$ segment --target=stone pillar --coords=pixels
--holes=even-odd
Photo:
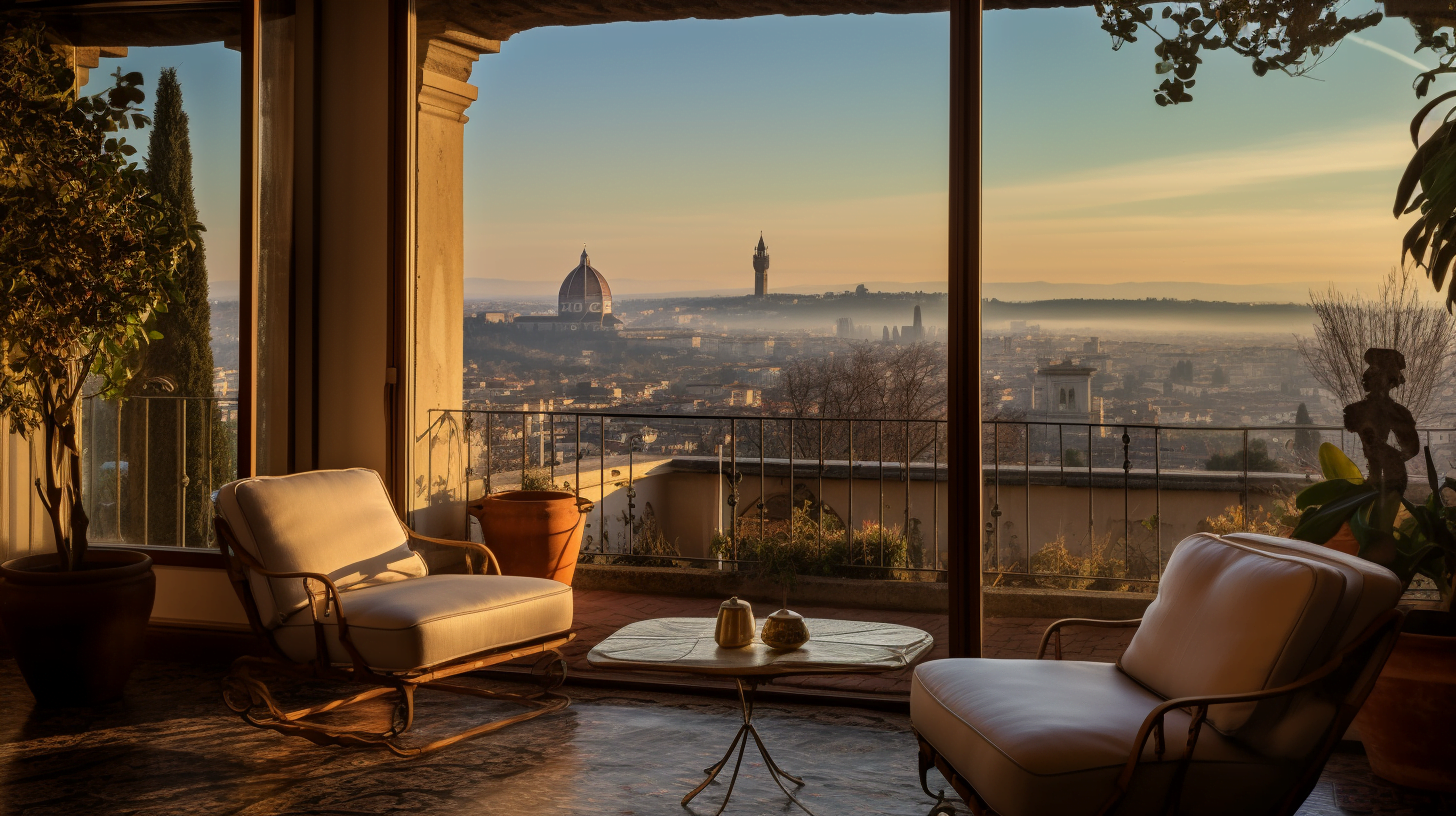
[[[457,26],[420,21],[416,55],[419,62],[416,187],[416,284],[413,303],[414,380],[412,422],[414,446],[411,508],[415,527],[426,534],[461,535],[465,532],[462,502],[466,500],[464,429],[459,416],[431,415],[431,409],[459,409],[463,400],[463,134],[467,110],[477,97],[477,89],[468,83],[473,66],[482,54],[499,53],[500,41],[484,39]]]

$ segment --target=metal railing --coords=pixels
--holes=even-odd
[[[87,397],[82,408],[82,463],[85,470],[83,501],[91,520],[90,537],[94,542],[177,547],[216,547],[212,525],[212,490],[236,478],[236,428],[237,400],[217,397],[134,396],[118,402]]]
[[[1214,508],[1207,516],[1238,530],[1275,526],[1280,505],[1308,483],[1322,479],[1316,452],[1322,442],[1334,443],[1363,470],[1366,464],[1359,440],[1339,426],[1303,425],[1253,426],[1192,426],[1130,423],[1078,423],[1030,420],[991,420],[983,423],[983,470],[986,479],[983,569],[989,581],[1072,581],[1156,585],[1175,541],[1163,531],[1173,525],[1163,517],[1164,493],[1169,490],[1198,490],[1212,497],[1233,493],[1234,503]],[[1107,575],[1036,569],[1037,554],[1053,543],[1064,544],[1069,524],[1073,541],[1083,551],[1121,547],[1121,574]],[[1062,494],[1055,536],[1033,534],[1039,520],[1043,529],[1049,527],[1034,498],[1033,486],[1085,492],[1085,518],[1071,518],[1071,500]],[[1422,438],[1440,467],[1456,463],[1456,428],[1420,428]],[[1006,535],[1013,522],[1004,505],[1013,498],[1020,504],[1020,535]],[[1408,462],[1412,486],[1425,485],[1423,456]],[[1138,520],[1132,506],[1136,494],[1147,514]],[[1111,523],[1099,542],[1097,528],[1106,515]],[[1179,518],[1185,527],[1204,518]],[[1100,514],[1097,493],[1103,493]],[[1112,539],[1118,525],[1122,536]]]
[[[945,420],[722,415],[620,411],[514,411],[487,409],[432,410],[431,425],[437,437],[457,434],[463,441],[466,485],[479,484],[469,496],[520,487],[559,486],[581,495],[586,478],[598,498],[595,519],[583,541],[583,558],[609,562],[734,567],[754,564],[764,545],[785,545],[812,569],[849,574],[934,573],[944,568],[939,482],[945,481]],[[675,468],[718,474],[713,556],[683,556],[657,540],[642,541],[648,516],[637,503],[642,461],[670,458]],[[825,502],[826,482],[875,482],[873,499],[846,487],[839,510]],[[620,515],[612,519],[605,499],[609,486],[623,489]],[[787,482],[787,489],[773,493],[768,480]],[[610,536],[613,521],[621,530],[614,542]],[[912,484],[924,482],[930,490],[912,490]]]

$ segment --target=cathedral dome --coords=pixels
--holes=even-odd
[[[611,290],[604,276],[591,265],[589,256],[584,248],[578,265],[568,273],[561,285],[558,298],[558,314],[560,319],[579,320],[598,320],[611,313]]]

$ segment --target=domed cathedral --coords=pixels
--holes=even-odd
[[[592,266],[587,250],[583,248],[578,265],[567,274],[560,287],[558,295],[558,312],[556,316],[523,316],[515,319],[519,327],[528,330],[586,331],[617,330],[623,322],[612,313],[612,294],[605,276]]]

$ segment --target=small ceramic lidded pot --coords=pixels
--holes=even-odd
[[[760,638],[764,643],[774,649],[785,650],[797,649],[810,640],[810,636],[806,622],[801,615],[786,608],[782,608],[766,618]]]
[[[734,596],[720,605],[715,626],[715,640],[721,648],[739,648],[747,646],[753,641],[756,625],[750,604]]]

